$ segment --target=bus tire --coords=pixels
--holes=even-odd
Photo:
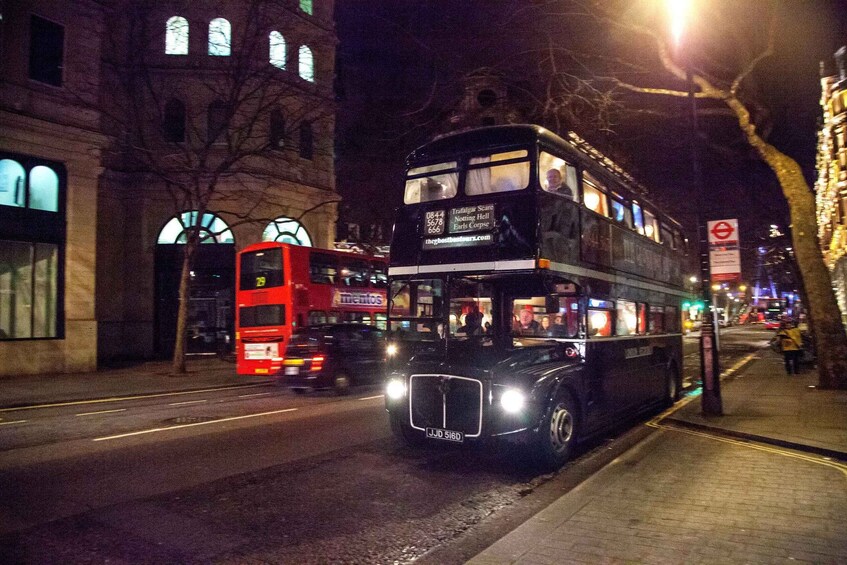
[[[547,469],[557,469],[563,465],[572,454],[578,437],[579,423],[576,404],[571,394],[565,390],[561,390],[554,398],[538,432],[536,453],[539,465]]]
[[[346,371],[338,371],[333,377],[333,385],[335,393],[340,396],[347,395],[349,392],[351,381],[349,375]]]
[[[425,444],[426,438],[415,430],[409,425],[402,421],[400,417],[393,412],[391,412],[389,417],[391,430],[396,440],[400,443],[408,447],[419,447]]]
[[[675,365],[670,365],[666,372],[666,380],[664,404],[667,408],[673,406],[679,396],[679,383],[678,372]]]

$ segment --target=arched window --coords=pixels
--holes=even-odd
[[[308,46],[302,45],[299,49],[299,77],[310,82],[315,82],[314,67],[314,60],[312,51]]]
[[[207,139],[209,142],[224,141],[217,138],[223,133],[226,128],[227,122],[227,112],[226,105],[221,101],[216,100],[210,104],[208,108],[207,125]]]
[[[312,124],[309,122],[304,122],[300,125],[299,132],[299,156],[306,159],[313,159],[313,133]]]
[[[29,208],[53,212],[58,212],[59,184],[59,178],[56,172],[50,167],[40,165],[32,168],[29,177]]]
[[[277,31],[272,31],[269,35],[269,63],[280,69],[286,69],[286,45],[285,40],[281,33]]]
[[[279,217],[267,225],[262,235],[262,241],[270,241],[295,244],[303,246],[312,247],[312,242],[310,236],[303,225],[297,221],[293,219],[285,217]]]
[[[163,133],[165,141],[170,142],[185,142],[185,105],[179,99],[170,99],[165,106],[163,125]]]
[[[231,25],[229,21],[223,18],[215,18],[209,23],[208,44],[208,54],[212,56],[230,56],[231,52]]]
[[[301,11],[309,15],[313,15],[313,0],[299,0],[299,4]]]
[[[178,16],[173,16],[167,20],[166,27],[166,38],[165,53],[172,55],[184,55],[188,54],[189,42],[189,26],[188,22],[184,17]]]
[[[182,213],[172,218],[162,229],[158,238],[158,244],[186,244],[188,237],[187,230],[197,224],[198,211],[191,211]],[[226,223],[214,213],[204,213],[200,225],[200,244],[234,244],[234,239],[231,231]]]
[[[271,148],[278,149],[284,147],[285,143],[285,120],[282,112],[279,108],[275,108],[271,111],[269,125],[269,143]]]
[[[4,206],[23,207],[26,205],[25,198],[26,198],[24,181],[25,177],[25,171],[23,166],[17,161],[10,159],[4,159],[0,161],[0,205]]]

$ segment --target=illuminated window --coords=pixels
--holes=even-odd
[[[64,167],[59,163],[47,162],[33,157],[9,154],[0,156],[0,341],[10,339],[63,338],[63,297],[64,279],[60,267],[64,258],[66,230],[63,198],[66,188]]]
[[[643,214],[640,205],[636,202],[632,203],[633,218],[634,228],[638,233],[643,235],[645,234]]]
[[[638,306],[637,329],[637,334],[643,335],[647,333],[648,322],[647,309],[647,305],[639,302]]]
[[[664,308],[660,306],[650,306],[649,325],[648,330],[650,334],[662,334],[664,331]]]
[[[589,299],[588,304],[587,316],[588,320],[588,330],[589,336],[598,337],[612,336],[612,325],[614,304],[610,301],[594,299]]]
[[[231,26],[229,21],[223,18],[215,18],[209,23],[208,44],[208,54],[212,56],[230,56],[231,52]]]
[[[167,20],[165,40],[166,42],[165,53],[171,55],[184,55],[188,54],[189,42],[189,26],[188,22],[185,18],[178,16],[173,16]]]
[[[286,43],[282,34],[277,31],[272,31],[269,35],[269,63],[280,69],[286,69]]]
[[[658,221],[654,214],[644,209],[644,233],[647,237],[652,239],[657,242],[660,242],[660,233]]]
[[[560,158],[545,152],[541,152],[539,159],[539,169],[538,173],[540,182],[543,190],[564,196],[572,199],[576,198],[578,183],[578,173],[576,168],[571,164]]]
[[[305,13],[309,15],[313,15],[313,0],[300,0],[299,3],[300,9]]]
[[[605,193],[601,190],[601,186],[590,174],[586,173],[583,180],[583,203],[589,209],[599,214],[607,217],[609,216],[607,198]]]
[[[299,49],[299,59],[298,57],[299,64],[298,68],[300,77],[305,80],[311,82],[315,82],[314,65],[314,59],[312,51],[308,46],[302,45]]]
[[[475,157],[470,160],[465,192],[469,195],[484,194],[499,192],[513,191],[525,189],[529,183],[530,164],[528,158],[527,150],[520,150],[489,155],[482,157]],[[511,159],[525,159],[524,161],[500,165],[496,164]]]
[[[279,217],[267,225],[262,234],[262,241],[272,241],[284,243],[289,243],[308,247],[312,247],[312,241],[305,227],[299,221],[286,217]]]
[[[619,223],[626,226],[631,229],[633,224],[631,210],[623,201],[611,196],[612,214],[613,219]]]
[[[404,204],[412,204],[456,197],[458,183],[457,162],[453,161],[413,168],[408,171],[407,178],[405,185]]]
[[[190,211],[178,215],[170,220],[161,230],[158,239],[158,244],[186,244],[188,237],[188,230],[197,225],[198,212]],[[223,220],[213,213],[204,213],[200,224],[199,235],[201,244],[234,244],[234,239],[232,233],[227,224]]]
[[[635,335],[637,332],[637,307],[635,302],[623,300],[616,301],[616,326],[615,335]]]

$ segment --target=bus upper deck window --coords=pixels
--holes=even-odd
[[[475,157],[470,160],[465,191],[469,195],[473,195],[522,190],[528,186],[529,182],[530,164],[528,160],[528,152],[524,150],[520,150]],[[515,159],[524,159],[517,162],[508,162]]]
[[[630,228],[630,230],[633,225],[631,209],[622,201],[612,197],[611,201],[613,218],[618,222]]]
[[[597,213],[607,217],[609,216],[607,200],[606,194],[588,180],[586,179],[583,184],[583,204],[589,209]]]
[[[413,204],[451,198],[456,195],[458,184],[458,173],[456,169],[457,163],[453,161],[413,168],[408,171],[404,195],[404,204]]]
[[[655,215],[644,209],[644,232],[646,236],[657,242],[660,242],[659,226]]]
[[[634,227],[638,233],[643,235],[645,234],[643,214],[640,206],[637,202],[633,202],[632,205],[634,223]]]
[[[549,153],[542,151],[540,154],[538,163],[539,167],[539,180],[543,190],[556,194],[559,194],[574,199],[577,193],[578,179],[578,173],[576,168],[571,164],[564,160]]]

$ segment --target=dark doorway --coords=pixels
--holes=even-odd
[[[234,289],[235,246],[231,244],[201,244],[196,252],[192,277],[192,286],[189,301],[189,309],[187,353],[196,355],[215,354],[229,354],[233,343],[234,313],[233,307]],[[175,343],[179,288],[184,246],[179,244],[158,244],[156,251],[156,283],[155,354],[161,358],[168,358],[172,356]]]

